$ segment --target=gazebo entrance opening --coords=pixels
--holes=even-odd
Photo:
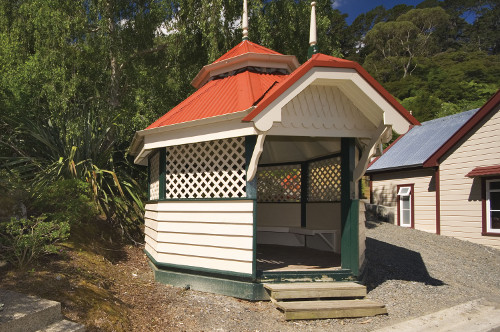
[[[257,231],[257,271],[286,271],[336,270],[341,268],[340,248],[341,226],[341,169],[340,138],[321,138],[278,136],[267,136],[257,171],[257,209],[256,213]]]

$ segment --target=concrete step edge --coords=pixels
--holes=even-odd
[[[61,309],[61,305],[59,302],[42,299],[13,292],[2,291],[0,300],[4,305],[3,309],[0,313],[0,332],[34,332],[61,319],[62,318]]]
[[[85,332],[85,326],[72,321],[66,320],[62,320],[58,321],[44,328],[37,331],[38,332]]]

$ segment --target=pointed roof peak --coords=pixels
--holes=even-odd
[[[247,53],[251,53],[268,54],[283,55],[280,53],[265,47],[252,42],[247,39],[241,42],[216,60],[213,62],[215,63],[235,57]]]
[[[251,67],[260,68],[266,71],[281,71],[284,73],[290,73],[300,66],[295,56],[285,55],[249,41],[250,40],[244,40],[212,63],[203,67],[191,83],[194,87],[199,88],[211,79],[211,77],[218,76]]]
[[[248,33],[248,15],[247,4],[247,0],[244,0],[243,6],[242,25],[242,37],[243,41],[248,40],[249,40]]]
[[[317,41],[316,20],[316,2],[312,1],[314,2],[311,2],[311,12],[310,29],[309,46],[310,44],[308,51],[308,58],[311,58],[312,55],[318,53],[319,50],[317,45]]]

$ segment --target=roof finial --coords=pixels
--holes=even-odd
[[[248,35],[248,15],[247,4],[247,0],[244,0],[243,5],[243,15],[242,20],[243,40],[249,40]]]
[[[311,5],[311,11],[310,32],[309,43],[310,45],[308,51],[308,58],[311,58],[313,54],[319,53],[318,52],[317,40],[316,25],[316,12],[315,5],[316,7],[316,2],[312,2]]]

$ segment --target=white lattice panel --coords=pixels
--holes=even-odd
[[[340,157],[335,157],[310,163],[309,168],[309,176],[308,201],[310,202],[333,201],[341,201],[341,174]]]
[[[257,197],[259,202],[300,202],[301,198],[301,171],[300,164],[290,165],[270,166],[260,167],[257,173]]]
[[[166,198],[176,199],[193,198],[239,198],[246,197],[246,181],[244,137],[233,138],[168,147],[167,152],[166,179]]]
[[[158,200],[159,198],[159,158],[160,154],[161,153],[157,152],[149,159],[150,183],[149,190],[150,200]]]

